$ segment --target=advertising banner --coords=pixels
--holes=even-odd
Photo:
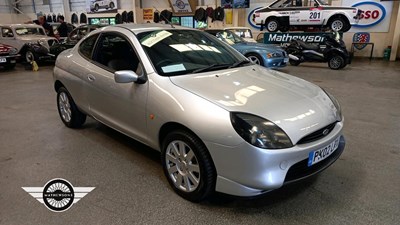
[[[86,0],[86,9],[87,13],[117,13],[118,5],[117,0]]]
[[[359,8],[363,11],[360,21],[357,25],[353,25],[349,32],[387,32],[389,31],[391,15],[393,6],[393,2],[382,2],[378,0],[367,0],[369,1],[361,0],[343,0],[342,3],[343,6],[351,6]]]
[[[322,33],[312,32],[313,33],[308,32],[304,32],[298,33],[295,32],[291,33],[287,33],[275,32],[273,33],[267,32],[265,33],[264,34],[264,43],[267,44],[279,44],[288,43],[292,40],[301,40],[308,43],[320,43],[324,41],[326,33]]]

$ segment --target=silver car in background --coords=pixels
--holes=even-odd
[[[166,176],[173,189],[181,196],[190,201],[200,201],[216,191],[238,196],[255,196],[318,173],[333,163],[343,152],[345,144],[342,134],[343,120],[338,102],[320,87],[298,78],[253,64],[232,48],[211,35],[204,32],[186,28],[146,24],[142,25],[127,24],[101,28],[89,34],[74,47],[61,53],[57,59],[54,71],[54,77],[59,115],[66,126],[73,128],[82,126],[87,115],[161,152],[162,164]]]

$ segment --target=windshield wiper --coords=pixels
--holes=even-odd
[[[233,68],[238,67],[242,65],[251,63],[251,62],[247,60],[244,60],[237,62],[231,65],[229,68]]]
[[[195,70],[191,73],[197,73],[207,71],[214,69],[225,68],[223,67],[227,67],[231,64],[211,64],[211,65],[201,68]]]

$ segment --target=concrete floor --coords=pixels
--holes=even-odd
[[[179,224],[399,224],[400,214],[400,62],[390,63],[382,61],[357,61],[342,71],[332,71],[324,64],[310,64],[286,68],[282,71],[296,75],[326,88],[341,102],[345,119],[345,133],[347,140],[347,147],[341,157],[333,166],[314,178],[278,190],[256,199],[238,199],[217,195],[212,200],[198,204],[190,203],[177,196],[170,188],[163,174],[158,153],[90,119],[82,130],[67,129],[58,118],[52,80],[52,66],[42,66],[39,72],[25,71],[21,65],[12,71],[0,72],[0,224],[159,224],[164,222]],[[22,189],[27,186],[41,187],[49,180],[57,177],[65,178],[78,187],[92,186],[97,188],[64,213],[52,213]]]

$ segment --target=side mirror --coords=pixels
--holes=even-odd
[[[139,80],[139,76],[133,71],[129,70],[120,70],[122,71],[118,71],[114,72],[114,79],[116,83],[129,83],[133,82],[135,83]]]

